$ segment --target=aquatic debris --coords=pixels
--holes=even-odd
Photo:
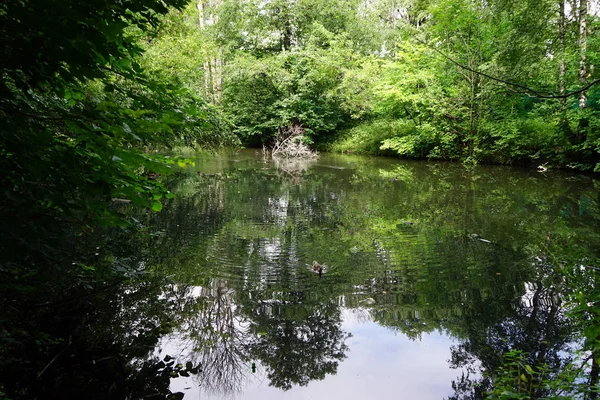
[[[487,244],[493,243],[489,240],[485,239],[481,237],[477,234],[471,234],[471,238],[475,240],[478,240],[484,243],[489,243]]]
[[[275,138],[275,143],[273,146],[271,153],[272,157],[296,158],[311,159],[315,159],[318,157],[318,153],[310,148],[305,141],[305,135],[306,131],[302,124],[296,121],[287,126],[278,128],[277,136]]]

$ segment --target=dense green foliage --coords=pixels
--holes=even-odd
[[[185,165],[185,160],[157,155],[153,148],[185,144],[225,142],[228,137],[217,111],[175,78],[144,70],[143,45],[161,25],[161,15],[169,11],[169,7],[182,8],[186,2],[174,0],[168,3],[150,0],[143,2],[115,3],[108,1],[85,3],[75,2],[7,1],[2,4],[0,11],[1,38],[0,83],[0,166],[3,172],[0,181],[0,236],[3,271],[13,270],[22,272],[21,267],[34,265],[36,257],[54,260],[52,253],[60,241],[87,234],[97,227],[130,224],[115,205],[129,202],[161,211],[163,198],[172,196],[156,178],[170,171],[175,164]]]
[[[305,130],[304,141],[336,151],[375,154],[397,154],[404,157],[499,163],[542,164],[586,170],[595,169],[598,161],[598,86],[592,83],[598,78],[593,66],[598,62],[598,42],[594,34],[598,21],[588,0],[571,4],[564,0],[525,1],[425,0],[382,0],[365,2],[357,0],[198,1],[170,19],[179,34],[175,39],[180,48],[171,51],[172,36],[153,54],[227,114],[238,136],[246,143],[269,143],[279,131],[298,125]]]
[[[88,315],[90,322],[95,311],[87,304],[70,303],[75,299],[84,298],[135,272],[130,264],[102,256],[102,229],[116,226],[142,228],[139,222],[126,215],[129,203],[157,211],[162,209],[164,200],[173,196],[157,178],[189,162],[183,159],[159,155],[153,149],[183,144],[205,143],[206,136],[226,138],[218,111],[176,80],[144,69],[143,44],[159,31],[164,13],[185,7],[186,1],[65,1],[7,0],[0,5],[0,180],[0,326],[0,366],[6,378],[2,384],[12,385],[8,372],[16,364],[23,364],[28,379],[35,381],[51,353],[62,346],[95,346],[78,341],[81,315]],[[36,397],[34,393],[22,392],[20,388],[0,387],[0,393],[7,389],[13,396]],[[172,366],[162,366],[152,371],[173,372]],[[117,350],[123,343],[114,342],[116,350],[126,353],[132,349]],[[162,380],[162,393],[168,394],[168,386]],[[152,379],[140,374],[138,380]],[[24,310],[32,314],[22,319]],[[123,365],[127,372],[137,373]]]
[[[96,4],[7,2],[2,17],[3,34],[1,70],[2,78],[0,111],[3,119],[1,148],[3,170],[7,172],[2,178],[4,209],[14,211],[20,204],[31,214],[52,211],[86,223],[89,218],[106,218],[106,198],[121,198],[158,208],[160,196],[166,194],[159,184],[139,177],[145,172],[165,172],[173,162],[158,156],[144,154],[136,150],[146,146],[173,145],[179,141],[190,143],[209,129],[215,132],[213,110],[201,100],[172,82],[144,73],[140,64],[141,48],[139,42],[141,34],[159,24],[159,13],[167,12],[166,3],[150,1],[146,3],[114,5],[109,1]],[[29,18],[29,14],[42,18],[44,22]],[[173,6],[182,7],[185,2],[173,2]]]

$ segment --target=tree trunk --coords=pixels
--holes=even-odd
[[[203,67],[204,92],[205,98],[210,101],[210,92],[211,88],[210,84],[211,78],[211,70],[209,61],[205,61]],[[199,25],[200,29],[204,30],[206,26],[205,4],[203,3],[207,0],[198,0],[197,4]]]
[[[566,93],[565,76],[566,71],[565,52],[565,0],[559,0],[559,53],[560,51],[559,59],[559,91],[561,96]],[[566,108],[566,99],[561,97],[561,110],[563,114],[563,119]]]
[[[205,97],[207,100],[212,102],[212,98],[211,71],[211,65],[209,61],[208,60],[204,62],[204,91]]]
[[[288,17],[285,22],[285,28],[283,40],[283,50],[286,51],[290,51],[292,46],[292,34],[293,36],[292,26],[288,15]]]
[[[589,400],[593,400],[597,399],[598,395],[598,383],[600,371],[600,367],[598,363],[598,359],[600,356],[597,351],[592,351],[592,367],[590,373],[590,387]]]
[[[587,67],[586,63],[587,43],[587,21],[589,6],[589,0],[580,0],[579,7],[579,36],[578,40],[579,56],[579,83],[582,88],[587,84]],[[587,119],[583,115],[579,120],[577,132],[576,143],[579,144],[585,140],[586,133],[589,123]],[[581,91],[579,98],[579,109],[582,110],[587,107],[587,91]]]
[[[587,41],[587,19],[589,4],[589,0],[580,0],[579,9],[579,38],[578,42],[579,54],[579,83],[583,88],[587,83],[587,70],[586,63]],[[587,95],[585,90],[580,94],[579,101],[579,107],[582,109],[586,107],[587,103]]]
[[[200,29],[204,29],[205,25],[204,14],[204,7],[203,0],[198,0],[197,7],[199,13],[198,17],[199,19],[199,23]]]
[[[215,57],[211,57],[210,61],[211,69],[212,74],[211,75],[212,80],[211,82],[212,98],[212,102],[217,104],[218,100],[218,94],[217,79],[219,73],[218,68],[218,59]]]
[[[222,56],[222,52],[220,52],[219,57],[211,56],[205,61],[203,66],[204,74],[204,95],[206,100],[212,103],[219,103],[222,91],[222,80],[223,66],[224,62]],[[215,24],[218,18],[214,13],[214,8],[219,6],[221,4],[221,0],[198,0],[197,7],[199,14],[199,25],[201,30],[203,30],[208,26],[216,25]]]
[[[221,51],[220,57],[216,61],[217,70],[215,76],[215,102],[219,104],[222,96],[223,76],[224,59]]]

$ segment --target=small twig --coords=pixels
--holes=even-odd
[[[39,379],[43,374],[56,360],[61,355],[66,351],[71,344],[71,337],[69,337],[69,341],[66,347],[57,354],[43,369],[37,376],[37,379]]]

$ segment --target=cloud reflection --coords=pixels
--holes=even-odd
[[[203,392],[190,378],[179,378],[172,381],[172,390],[185,392],[188,399],[260,399],[264,400],[277,399],[359,399],[380,398],[427,399],[442,399],[452,394],[451,382],[460,375],[460,371],[449,369],[450,347],[455,341],[439,332],[423,334],[421,340],[415,341],[402,334],[367,320],[353,310],[344,309],[342,313],[342,329],[352,335],[346,342],[350,349],[345,360],[341,362],[336,373],[321,381],[312,381],[305,387],[295,386],[286,392],[270,386],[264,368],[260,364],[256,373],[252,375],[250,365],[247,369],[249,378],[238,394],[221,395]]]

